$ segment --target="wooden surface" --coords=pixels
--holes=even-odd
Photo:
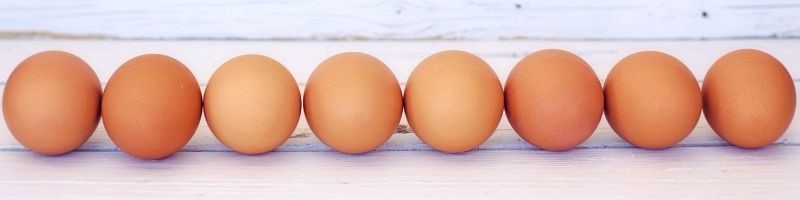
[[[283,1],[258,1],[236,0],[229,1],[199,0],[147,0],[120,2],[93,0],[69,1],[28,0],[3,2],[0,7],[0,38],[45,38],[158,40],[167,39],[260,40],[515,40],[542,39],[575,40],[609,40],[632,39],[662,40],[689,39],[796,38],[800,36],[800,3],[796,0],[726,0],[664,0],[646,1],[624,0],[587,1],[577,0],[553,1],[538,0],[520,1],[486,0],[471,1],[457,0],[430,1],[418,0],[323,1],[317,0]]]
[[[0,133],[0,199],[41,198],[106,199],[128,198],[183,199],[317,198],[480,199],[580,198],[587,199],[667,199],[682,198],[705,199],[792,199],[800,193],[800,129],[796,120],[785,135],[769,148],[746,150],[731,147],[714,134],[702,117],[694,132],[676,147],[659,151],[636,149],[615,135],[604,120],[594,135],[577,149],[558,153],[537,150],[519,138],[504,118],[493,137],[475,151],[453,155],[432,151],[413,135],[403,119],[397,134],[375,152],[354,156],[333,152],[314,137],[303,119],[292,137],[275,152],[255,156],[237,155],[218,142],[203,121],[195,136],[181,152],[161,161],[143,161],[132,158],[117,150],[101,126],[86,144],[73,153],[54,157],[36,155],[17,143],[3,123]],[[219,64],[240,53],[261,53],[275,58],[286,65],[302,84],[312,69],[326,57],[342,51],[363,51],[375,55],[389,65],[403,82],[414,65],[428,54],[443,49],[463,49],[475,52],[493,66],[503,81],[514,63],[527,53],[544,48],[565,48],[576,52],[590,63],[602,79],[616,62],[627,54],[644,49],[662,50],[682,59],[700,79],[712,62],[727,51],[742,47],[758,48],[772,53],[788,67],[794,77],[799,77],[800,58],[796,56],[800,40],[662,41],[494,41],[380,42],[256,42],[190,41],[98,41],[0,40],[0,78],[5,79],[16,64],[34,52],[50,49],[67,50],[85,58],[105,83],[115,68],[128,59],[142,53],[161,52],[175,57],[187,64],[203,84]]]
[[[259,198],[350,199],[355,198],[378,199],[548,199],[560,198],[607,199],[673,199],[680,198],[703,199],[791,199],[799,195],[800,173],[797,169],[800,164],[800,148],[793,146],[774,146],[754,151],[737,149],[733,147],[681,147],[658,151],[650,151],[631,148],[581,149],[560,153],[524,150],[475,151],[457,155],[450,155],[429,151],[385,151],[353,156],[330,152],[279,152],[256,156],[243,156],[228,152],[184,152],[163,161],[143,161],[132,159],[119,152],[77,152],[59,157],[44,157],[25,152],[3,152],[0,156],[1,183],[4,198],[15,199],[37,197],[67,197],[85,199],[243,199]]]

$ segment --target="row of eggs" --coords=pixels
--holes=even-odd
[[[745,148],[757,148],[771,144],[787,130],[795,111],[796,96],[792,78],[780,62],[765,52],[749,49],[736,50],[719,58],[708,71],[701,88],[691,71],[679,60],[667,54],[654,51],[636,52],[616,63],[602,86],[591,67],[578,56],[564,50],[548,49],[526,55],[511,71],[504,88],[492,68],[480,58],[468,52],[453,50],[440,52],[427,57],[414,69],[403,91],[391,70],[380,60],[364,53],[350,52],[337,54],[323,61],[311,74],[302,97],[294,78],[281,63],[262,55],[245,55],[234,58],[221,65],[208,82],[204,95],[191,71],[179,61],[165,55],[153,54],[141,55],[126,62],[116,70],[103,90],[95,72],[79,57],[63,51],[43,51],[22,61],[9,76],[3,95],[3,113],[10,132],[23,145],[35,152],[48,155],[59,155],[76,149],[91,136],[101,117],[111,140],[123,151],[140,159],[162,159],[180,150],[195,133],[203,110],[210,129],[223,144],[240,153],[257,154],[271,151],[286,141],[297,125],[302,107],[312,132],[325,144],[342,153],[357,154],[372,151],[387,141],[395,131],[404,110],[410,126],[424,143],[441,152],[456,153],[472,150],[487,140],[496,129],[504,110],[514,130],[525,140],[540,149],[555,151],[569,150],[582,143],[595,131],[604,112],[611,127],[621,138],[638,147],[650,149],[667,148],[681,141],[695,128],[702,110],[715,132],[730,144]]]

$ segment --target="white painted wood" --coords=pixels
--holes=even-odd
[[[682,147],[656,151],[628,148],[582,149],[559,153],[515,150],[481,151],[452,155],[429,151],[386,151],[354,156],[330,152],[275,152],[257,156],[245,156],[227,152],[183,152],[165,160],[154,162],[133,159],[119,152],[77,152],[57,157],[40,156],[26,152],[0,152],[0,190],[3,198],[14,199],[45,198],[96,199],[296,199],[575,199],[791,199],[800,194],[800,169],[800,146],[774,146],[758,150],[745,150],[732,147]]]
[[[307,80],[314,68],[325,59],[335,54],[347,51],[362,51],[377,57],[389,66],[396,75],[400,82],[405,82],[415,66],[426,57],[436,52],[449,49],[457,49],[472,52],[481,57],[491,65],[503,83],[515,64],[527,54],[547,48],[557,48],[571,51],[579,55],[591,65],[600,78],[604,79],[614,64],[627,55],[641,50],[656,50],[668,53],[683,61],[692,71],[698,79],[702,79],[713,62],[725,53],[742,48],[753,48],[762,50],[770,53],[785,64],[793,77],[800,78],[800,57],[797,49],[800,45],[800,40],[739,40],[717,41],[368,41],[346,42],[282,41],[130,41],[60,40],[0,40],[0,81],[5,81],[10,73],[17,64],[34,53],[47,50],[62,50],[71,52],[81,57],[94,68],[102,82],[106,82],[116,68],[126,61],[138,55],[149,53],[160,53],[172,56],[184,63],[192,70],[201,84],[206,82],[217,67],[229,59],[242,54],[255,53],[269,56],[284,64],[301,84]]]
[[[477,1],[452,0],[438,1],[409,0],[335,1],[306,0],[296,1],[256,1],[172,0],[112,1],[93,0],[69,1],[29,0],[3,2],[0,7],[0,36],[7,38],[100,38],[123,39],[245,39],[268,40],[452,40],[558,39],[563,40],[676,39],[785,38],[800,37],[800,4],[797,0],[735,1],[701,0],[655,1],[617,0],[603,1],[546,1],[542,0],[522,1],[483,0]]]

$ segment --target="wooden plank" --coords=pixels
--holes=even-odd
[[[94,68],[103,83],[107,81],[116,68],[126,61],[138,55],[150,53],[160,53],[172,56],[184,63],[192,70],[201,84],[206,82],[217,67],[229,59],[242,54],[255,53],[269,56],[284,64],[299,83],[303,84],[315,67],[325,59],[335,54],[348,51],[359,51],[368,53],[382,60],[396,75],[400,82],[405,82],[415,66],[426,57],[438,51],[453,49],[469,51],[481,57],[491,65],[503,83],[515,64],[527,54],[543,49],[554,48],[569,50],[579,55],[590,64],[601,79],[605,78],[610,70],[620,59],[634,52],[645,50],[656,50],[668,53],[683,61],[692,71],[698,79],[702,79],[712,63],[725,53],[742,48],[754,48],[769,52],[785,64],[793,77],[800,78],[800,57],[796,54],[800,40],[740,40],[718,41],[380,41],[336,42],[282,41],[80,41],[58,40],[0,40],[0,81],[5,81],[13,68],[25,58],[37,52],[48,50],[62,50],[71,52],[81,57]]]
[[[454,155],[428,151],[389,151],[353,156],[329,152],[277,152],[256,156],[245,156],[227,152],[182,152],[168,159],[156,162],[136,160],[118,152],[77,152],[58,157],[40,156],[26,152],[0,152],[0,188],[4,198],[15,199],[41,198],[120,199],[188,199],[316,198],[349,199],[355,198],[406,199],[528,199],[532,198],[621,199],[761,199],[790,199],[800,194],[800,170],[800,146],[774,146],[758,150],[745,150],[732,147],[683,147],[654,151],[630,148],[582,149],[559,153],[514,150],[478,151]]]
[[[505,40],[553,39],[562,40],[677,39],[785,38],[800,37],[800,4],[797,0],[737,1],[694,0],[670,1],[666,0],[648,1],[613,0],[609,1],[546,1],[542,0],[515,2],[496,0],[468,1],[451,0],[441,1],[403,0],[381,1],[340,1],[334,2],[313,0],[291,1],[230,1],[222,2],[210,0],[147,0],[120,3],[97,0],[67,1],[31,0],[4,2],[0,7],[0,37],[7,38],[134,39],[224,39],[267,40]]]

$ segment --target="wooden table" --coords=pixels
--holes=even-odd
[[[657,151],[634,148],[615,135],[603,118],[595,134],[577,149],[559,153],[537,150],[519,138],[504,118],[495,134],[477,150],[461,154],[446,154],[433,151],[408,131],[404,118],[397,134],[375,152],[359,155],[346,155],[331,151],[314,137],[303,117],[294,135],[275,152],[253,156],[236,154],[218,142],[202,120],[195,137],[178,153],[161,161],[141,161],[125,155],[114,146],[101,125],[87,143],[73,153],[52,157],[33,154],[15,141],[4,124],[0,129],[0,199],[45,198],[102,199],[177,199],[326,198],[343,199],[360,198],[383,199],[501,199],[562,198],[567,197],[591,199],[753,199],[796,198],[800,192],[800,129],[797,118],[785,135],[772,146],[755,150],[745,150],[730,146],[716,136],[701,116],[701,121],[691,135],[675,147]],[[671,54],[685,62],[700,80],[712,62],[726,52],[739,48],[757,48],[771,53],[783,62],[795,78],[800,77],[800,40],[776,40],[664,41],[422,41],[316,42],[284,41],[133,41],[95,40],[0,40],[0,77],[5,80],[15,64],[35,52],[52,49],[66,50],[84,58],[97,72],[102,82],[107,81],[114,69],[128,59],[143,53],[163,53],[177,58],[191,68],[201,83],[205,83],[218,65],[231,57],[246,53],[258,53],[270,56],[286,65],[302,86],[313,68],[326,57],[342,51],[362,51],[374,55],[388,64],[403,83],[416,64],[429,54],[446,49],[460,49],[474,52],[491,64],[503,81],[516,62],[529,52],[545,48],[561,48],[575,52],[591,64],[602,80],[619,59],[638,50],[660,50]]]

